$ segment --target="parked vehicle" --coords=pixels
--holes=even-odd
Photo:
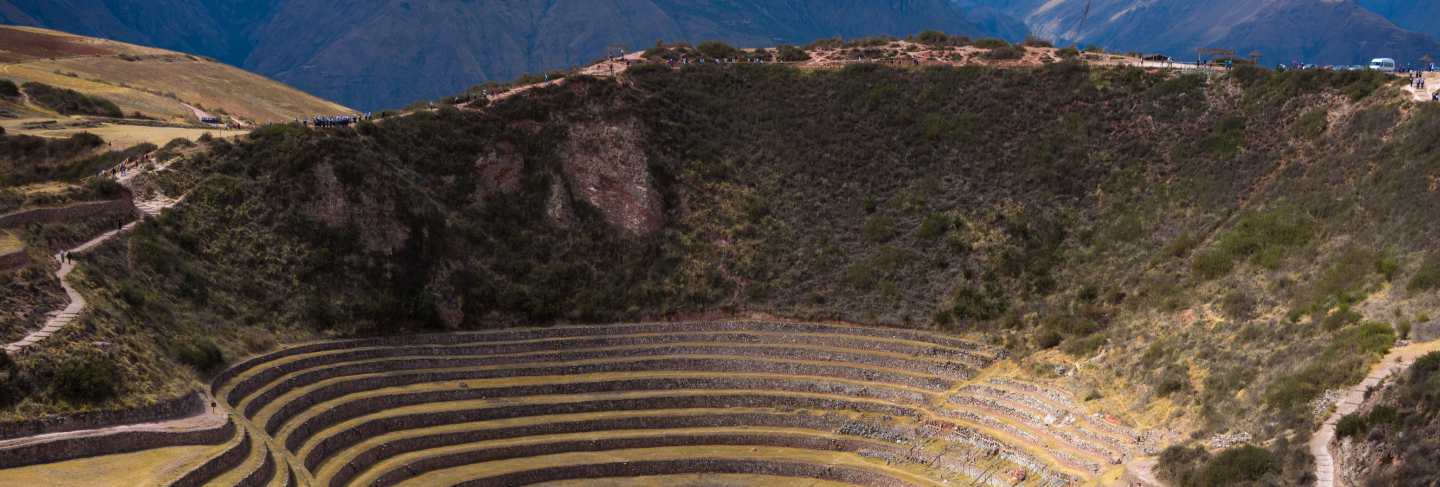
[[[1396,71],[1396,61],[1391,58],[1377,58],[1370,61],[1369,69],[1377,71],[1388,72],[1392,73]]]

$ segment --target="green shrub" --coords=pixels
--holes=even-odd
[[[115,199],[124,196],[128,190],[121,184],[113,179],[103,178],[96,178],[86,182],[86,188],[95,195],[103,199]]]
[[[1050,48],[1054,47],[1052,42],[1044,39],[1028,35],[1021,45],[1026,47],[1045,48]]]
[[[1244,118],[1236,116],[1222,118],[1212,129],[1208,135],[1198,141],[1198,148],[1199,154],[1222,158],[1232,156],[1237,153],[1242,144],[1244,139],[1246,123]]]
[[[1254,265],[1269,269],[1277,269],[1290,252],[1309,243],[1313,237],[1315,227],[1308,217],[1295,210],[1273,210],[1265,212],[1253,212],[1243,215],[1231,230],[1222,234],[1213,248],[1198,256],[1192,266],[1198,277],[1212,279],[1222,276],[1229,272],[1237,261],[1245,260]]]
[[[743,52],[723,42],[715,41],[707,41],[701,43],[697,46],[697,50],[704,56],[708,58],[723,59],[738,58]]]
[[[943,46],[949,44],[951,41],[951,37],[943,32],[932,30],[927,30],[917,35],[916,38],[917,42],[932,46]]]
[[[1156,395],[1160,397],[1165,397],[1178,392],[1190,390],[1189,367],[1184,365],[1167,367],[1161,375],[1158,383],[1156,386]]]
[[[1369,429],[1369,426],[1364,415],[1357,413],[1353,413],[1344,416],[1338,421],[1335,427],[1335,434],[1337,438],[1362,438]]]
[[[1104,334],[1096,334],[1091,336],[1081,337],[1073,337],[1064,341],[1062,349],[1065,353],[1079,357],[1087,357],[1092,355],[1102,347],[1106,343],[1107,339]]]
[[[1417,384],[1425,384],[1433,377],[1440,373],[1440,352],[1432,352],[1417,359],[1410,369],[1410,382]]]
[[[1074,59],[1079,57],[1080,51],[1073,47],[1066,47],[1064,48],[1059,48],[1056,52],[1059,57],[1063,59]]]
[[[1266,405],[1278,410],[1297,413],[1323,391],[1351,384],[1362,380],[1371,363],[1390,349],[1396,338],[1396,331],[1389,324],[1369,322],[1343,329],[1334,336],[1323,351],[1298,372],[1279,377],[1266,387],[1263,398]]]
[[[1371,427],[1394,424],[1399,420],[1399,411],[1394,407],[1383,405],[1378,405],[1373,407],[1371,411],[1367,416],[1367,422]]]
[[[212,341],[204,338],[199,338],[180,346],[177,351],[177,360],[182,363],[191,366],[200,371],[206,373],[212,372],[225,364],[224,352]]]
[[[1197,255],[1192,264],[1192,269],[1195,274],[1202,279],[1211,280],[1227,275],[1234,267],[1234,258],[1229,254],[1219,249],[1203,252]]]
[[[123,118],[124,114],[114,103],[103,98],[89,96],[73,90],[58,88],[36,82],[28,82],[23,85],[23,89],[36,103],[66,115],[89,115],[116,118]]]
[[[1162,479],[1168,481],[1172,485],[1183,487],[1190,485],[1191,480],[1202,465],[1210,460],[1210,454],[1201,446],[1187,447],[1180,445],[1173,445],[1162,451],[1156,465],[1156,474]]]
[[[133,286],[128,283],[123,283],[119,288],[118,294],[121,300],[133,307],[144,307],[146,300],[144,292]]]
[[[847,267],[843,273],[842,280],[845,284],[854,289],[864,291],[868,291],[873,289],[878,279],[877,273],[874,268],[865,262],[857,262]]]
[[[983,54],[984,58],[990,60],[1015,60],[1022,59],[1026,52],[1024,46],[1015,46],[1008,45],[994,48],[992,48]]]
[[[118,391],[116,387],[120,380],[119,373],[111,359],[96,353],[83,353],[65,358],[55,369],[51,384],[57,396],[69,401],[85,403],[99,403],[114,397]]]
[[[1440,253],[1430,253],[1423,259],[1419,268],[1409,282],[1406,288],[1413,292],[1420,292],[1440,289]]]
[[[1193,485],[1205,487],[1222,487],[1238,485],[1249,482],[1259,482],[1268,475],[1278,472],[1279,467],[1273,455],[1267,450],[1250,445],[1246,445],[1223,451],[1208,462],[1200,472]]]
[[[1304,113],[1297,121],[1293,132],[1298,136],[1309,139],[1314,139],[1324,135],[1328,128],[1328,110],[1321,108]]]
[[[180,137],[171,140],[163,146],[163,150],[171,151],[184,148],[190,148],[195,146],[195,143],[184,137]]]
[[[1256,305],[1255,299],[1250,294],[1243,290],[1235,289],[1227,293],[1223,298],[1221,303],[1221,307],[1225,314],[1229,317],[1236,320],[1243,321],[1248,320],[1254,316]]]
[[[1036,344],[1041,350],[1053,348],[1061,344],[1064,339],[1063,335],[1053,330],[1043,330],[1036,336]]]
[[[990,287],[978,288],[966,286],[957,290],[952,300],[953,304],[950,312],[957,318],[963,320],[986,321],[998,318],[1008,310],[1008,304],[999,291]]]
[[[919,132],[926,139],[932,142],[950,142],[962,144],[972,144],[978,139],[982,123],[976,115],[967,113],[952,114],[928,113],[921,116],[919,120]]]
[[[20,91],[18,86],[13,81],[9,80],[0,79],[0,98],[8,98],[12,99],[20,97]]]
[[[934,240],[944,235],[951,228],[952,224],[950,218],[943,214],[936,213],[927,215],[916,231],[916,237],[926,240]]]
[[[973,42],[973,46],[983,49],[994,49],[1011,47],[1010,43],[1002,39],[996,38],[981,38]]]
[[[874,216],[866,220],[862,228],[862,236],[866,241],[878,243],[886,242],[892,239],[896,236],[896,224],[893,219],[885,216]]]
[[[812,59],[806,50],[791,45],[782,45],[777,48],[778,55],[778,59],[783,62],[800,62]]]

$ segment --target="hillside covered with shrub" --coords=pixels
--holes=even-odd
[[[1347,466],[1355,471],[1355,477],[1362,485],[1421,485],[1440,477],[1440,351],[1420,357],[1388,387],[1369,398],[1374,402],[1363,411],[1344,417],[1337,426],[1337,435],[1351,441],[1346,445],[1356,453],[1350,456],[1360,459]]]
[[[184,204],[86,259],[79,272],[96,308],[67,340],[7,366],[6,407],[15,414],[149,400],[174,394],[225,362],[295,339],[756,312],[973,333],[1006,348],[1035,376],[1065,375],[1089,388],[1091,405],[1167,433],[1166,442],[1189,445],[1219,432],[1254,434],[1256,447],[1211,457],[1173,452],[1170,471],[1242,482],[1300,484],[1311,469],[1303,447],[1314,422],[1310,403],[1326,390],[1359,381],[1366,367],[1437,303],[1436,235],[1439,107],[1407,103],[1379,73],[1313,71],[1274,73],[1247,68],[1214,78],[1062,63],[1032,69],[851,67],[814,73],[769,64],[633,68],[623,83],[581,77],[476,111],[444,107],[334,131],[272,125],[239,142],[212,141],[209,152],[176,166],[157,181],[166,194],[187,194]],[[177,364],[195,371],[177,378]]]

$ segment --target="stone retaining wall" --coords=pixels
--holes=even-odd
[[[687,474],[746,474],[823,480],[868,487],[912,487],[912,483],[877,472],[846,466],[760,460],[695,458],[676,460],[657,460],[562,466],[506,474],[463,482],[454,487],[490,487],[537,484],[564,480]]]
[[[378,383],[388,387],[416,384],[516,377],[549,376],[617,372],[677,371],[747,373],[830,377],[859,381],[884,381],[885,373],[847,367],[737,360],[680,358],[676,359],[547,367],[524,369],[490,369],[486,370],[430,372],[366,378],[336,383],[314,389],[280,407],[265,425],[266,432],[276,434],[284,423],[315,404],[344,395],[375,389]],[[247,407],[246,416],[253,418],[263,405],[254,409]]]
[[[127,196],[118,200],[77,203],[68,206],[47,208],[36,208],[8,213],[0,216],[0,228],[11,228],[33,223],[45,223],[75,220],[104,215],[125,216],[133,216],[137,211],[131,197]]]
[[[520,328],[487,332],[414,335],[310,343],[251,358],[239,363],[216,376],[212,383],[213,388],[217,389],[239,375],[266,363],[292,356],[310,353],[367,347],[434,345],[449,345],[489,341],[506,341],[605,335],[648,334],[698,332],[734,332],[757,331],[788,333],[831,333],[864,337],[907,339],[969,352],[988,351],[1003,355],[1003,351],[994,351],[973,342],[941,335],[912,330],[868,327],[851,327],[815,324],[800,324],[754,321],[735,322],[692,322],[654,323],[627,325],[579,326],[547,328]]]
[[[846,430],[852,423],[844,418],[795,414],[752,413],[632,417],[544,423],[522,426],[468,431],[403,438],[366,450],[347,462],[348,467],[337,474],[330,482],[331,487],[344,486],[360,473],[387,459],[410,452],[458,445],[536,436],[623,430],[654,430],[688,428],[743,427],[770,427],[814,430],[823,434]],[[886,439],[899,436],[911,436],[897,430],[870,439]],[[867,425],[862,431],[891,430],[880,426]],[[319,456],[313,451],[306,459],[307,465]],[[319,461],[309,469],[315,471],[325,462]],[[323,452],[325,460],[335,452]]]
[[[236,484],[236,487],[263,487],[268,485],[274,479],[276,472],[276,463],[274,455],[271,452],[265,451],[263,463],[249,474],[240,482]]]
[[[138,431],[129,431],[97,436],[55,440],[36,444],[0,450],[0,469],[12,468],[51,463],[90,457],[120,454],[167,447],[193,445],[210,445],[223,443],[233,436],[237,425],[232,421],[227,421],[224,425],[211,429],[182,432]]]
[[[186,474],[174,482],[168,487],[198,487],[203,486],[227,472],[240,466],[248,455],[251,449],[251,436],[242,430],[237,433],[243,436],[240,442]]]
[[[419,358],[346,364],[297,374],[279,383],[252,399],[243,412],[248,417],[252,417],[276,399],[294,390],[324,381],[343,377],[399,371],[414,371],[387,376],[403,380],[405,384],[458,380],[569,375],[615,372],[704,372],[759,373],[816,376],[891,385],[907,386],[937,392],[946,391],[952,383],[938,378],[839,365],[786,362],[776,362],[755,358],[715,358],[677,357],[568,365],[546,365],[542,363],[527,367],[520,364],[513,368],[497,368],[470,370],[437,370],[510,365],[512,358],[475,357],[460,359]],[[368,378],[332,384],[321,389],[344,388],[350,393],[362,391],[364,386],[355,384]],[[587,353],[567,356],[573,358],[555,358],[555,362],[604,358],[605,354],[591,355]]]
[[[778,391],[829,394],[849,398],[866,398],[924,404],[927,398],[908,391],[891,390],[881,387],[831,383],[798,378],[758,378],[728,377],[724,378],[665,378],[635,379],[581,383],[465,389],[399,394],[348,402],[331,407],[301,424],[292,435],[307,440],[311,431],[318,431],[348,420],[386,410],[423,404],[507,397],[519,397],[548,394],[589,394],[610,392],[688,390],[725,390],[729,392],[752,391]],[[307,459],[307,467],[315,469],[314,463]]]
[[[206,407],[205,399],[200,392],[194,393],[150,406],[121,410],[88,412],[62,416],[55,416],[31,420],[0,423],[0,440],[5,440],[54,433],[102,428],[120,425],[168,421],[203,413]]]
[[[915,417],[920,413],[913,408],[891,404],[854,401],[840,399],[769,395],[758,393],[728,394],[648,397],[547,404],[511,405],[472,409],[409,414],[374,419],[328,437],[317,447],[326,451],[336,451],[365,440],[379,431],[392,431],[475,422],[527,417],[602,412],[640,411],[666,409],[727,408],[841,410],[892,416]],[[291,451],[298,451],[307,439],[330,425],[303,426],[290,433],[285,447]]]
[[[868,451],[889,453],[900,456],[905,454],[905,448],[866,441],[838,438],[748,433],[715,433],[705,434],[561,441],[546,443],[495,447],[427,457],[383,474],[372,483],[371,487],[388,487],[427,472],[473,464],[518,458],[574,452],[592,452],[627,449],[702,446],[732,446],[781,447],[823,451],[856,452]],[[542,480],[535,475],[554,468],[506,474],[464,483],[458,485],[523,485],[560,479]],[[699,468],[694,473],[732,473]],[[664,470],[646,475],[661,475],[675,473]],[[847,468],[834,465],[827,465],[820,468]],[[704,459],[685,459],[690,462],[704,462]],[[869,472],[856,468],[856,472]],[[616,476],[603,474],[599,477]]]
[[[304,358],[267,368],[247,377],[235,385],[226,397],[233,405],[281,376],[299,371],[333,364],[390,358],[422,356],[436,357],[449,356],[473,356],[530,353],[563,350],[574,350],[646,345],[665,346],[678,342],[700,342],[735,345],[757,343],[772,345],[801,345],[848,349],[859,351],[876,350],[916,356],[932,355],[934,349],[844,336],[824,337],[799,336],[770,338],[740,333],[721,334],[679,334],[608,337],[585,337],[547,342],[446,346],[430,345],[380,348],[363,348]],[[884,365],[930,373],[954,379],[966,379],[973,375],[974,367],[981,364],[974,355],[958,354],[956,361],[901,360],[906,366],[898,367],[896,362]],[[873,361],[877,356],[867,355]]]

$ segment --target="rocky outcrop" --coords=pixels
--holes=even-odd
[[[571,127],[568,140],[562,154],[565,177],[573,197],[588,204],[598,210],[609,224],[637,234],[649,234],[664,224],[663,200],[649,171],[649,161],[642,144],[644,131],[635,119],[614,122],[596,121],[578,123]]]

